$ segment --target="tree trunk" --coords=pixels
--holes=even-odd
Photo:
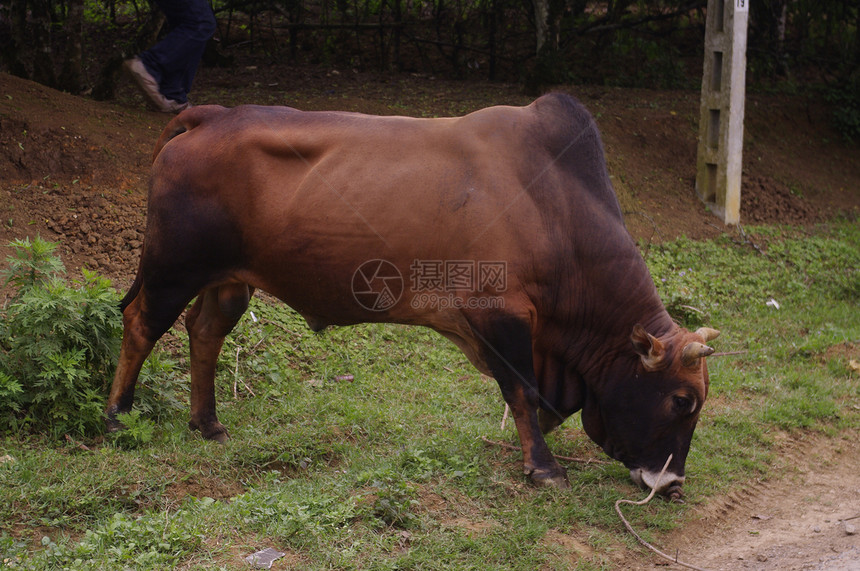
[[[489,21],[488,30],[488,40],[489,62],[488,78],[491,80],[496,80],[497,52],[497,43],[496,39],[499,9],[498,6],[498,0],[490,0],[489,4],[490,8],[490,12],[488,16]]]
[[[548,38],[549,18],[549,0],[533,0],[535,15],[536,39],[536,47],[535,54],[540,54]]]
[[[27,79],[31,78],[27,68],[21,59],[22,47],[27,44],[27,20],[26,16],[27,12],[27,4],[26,0],[11,0],[10,5],[10,26],[11,30],[9,44],[2,50],[3,54],[3,58],[10,73],[13,75]]]
[[[33,45],[35,51],[33,61],[33,72],[32,79],[38,83],[52,87],[57,87],[57,82],[51,50],[52,45],[50,4],[49,0],[30,0],[33,23]]]
[[[401,57],[401,36],[402,14],[402,0],[393,0],[393,14],[395,26],[394,28],[392,41],[393,47],[393,56],[395,69],[399,72],[402,71],[403,67]]]
[[[860,66],[860,5],[855,7],[856,11],[855,36],[855,59],[854,63],[856,67]]]
[[[82,56],[83,18],[84,4],[83,0],[68,0],[68,11],[63,30],[65,38],[65,57],[59,83],[60,88],[74,94],[80,93],[83,87],[82,74]]]
[[[780,72],[783,76],[788,74],[788,59],[785,50],[785,39],[788,11],[788,0],[779,0],[777,5],[776,32],[775,43],[777,55],[777,60]]]

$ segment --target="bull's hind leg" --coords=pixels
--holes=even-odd
[[[233,283],[207,289],[200,294],[186,317],[186,324],[189,334],[191,358],[191,418],[188,425],[192,430],[199,429],[204,438],[225,442],[229,437],[226,428],[217,420],[214,381],[217,358],[220,352],[225,338],[237,323],[248,306],[253,289],[243,283]]]
[[[116,418],[117,414],[129,412],[132,407],[136,383],[144,361],[148,357],[157,341],[175,321],[193,295],[153,295],[138,278],[126,300],[131,299],[123,309],[123,335],[119,359],[105,412],[106,425],[109,432],[120,430],[124,427]]]
[[[540,395],[534,370],[530,328],[526,322],[514,316],[496,316],[488,319],[483,316],[467,317],[482,349],[482,356],[496,379],[514,418],[522,448],[524,473],[537,485],[546,486],[565,487],[569,485],[565,469],[559,465],[545,442],[538,417]]]

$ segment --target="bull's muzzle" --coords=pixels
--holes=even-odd
[[[682,487],[685,480],[685,476],[680,476],[670,471],[666,471],[661,474],[660,473],[641,468],[630,469],[631,479],[638,485],[644,489],[656,489],[656,492],[671,499],[679,499],[683,496]]]

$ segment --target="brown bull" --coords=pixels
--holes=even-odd
[[[214,379],[217,356],[226,337],[246,309],[255,287],[272,293],[298,311],[313,329],[364,322],[391,322],[429,326],[454,342],[480,371],[495,378],[513,414],[522,447],[524,471],[537,484],[567,485],[566,473],[551,454],[542,435],[579,409],[586,433],[612,457],[626,464],[636,482],[651,486],[669,454],[674,457],[660,486],[663,493],[679,491],[691,438],[709,387],[704,357],[714,351],[704,344],[719,333],[706,327],[694,333],[679,327],[665,311],[645,264],[626,230],[607,172],[598,131],[590,114],[571,97],[554,93],[526,107],[492,107],[458,118],[422,119],[329,112],[304,112],[284,107],[194,107],[172,120],[156,145],[149,197],[145,243],[136,280],[123,301],[124,333],[120,360],[106,410],[109,429],[121,428],[115,415],[130,410],[139,370],[154,345],[196,295],[197,299],[186,318],[191,354],[191,426],[208,439],[227,440],[227,430],[216,418]]]

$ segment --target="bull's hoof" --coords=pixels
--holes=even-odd
[[[110,414],[106,414],[104,418],[105,422],[106,430],[108,433],[112,433],[122,431],[128,428],[116,418],[116,413],[112,413]]]
[[[199,430],[203,439],[211,440],[225,445],[230,439],[228,431],[221,423],[217,422],[211,423],[205,426],[201,426],[193,421],[189,421],[189,429],[193,430]]]
[[[539,487],[552,487],[560,489],[566,489],[570,487],[566,472],[562,467],[555,470],[551,469],[535,469],[527,473],[533,484]]]
[[[217,432],[209,436],[204,436],[206,439],[214,441],[220,444],[225,444],[229,442],[230,438],[229,434],[225,430],[222,432]]]

